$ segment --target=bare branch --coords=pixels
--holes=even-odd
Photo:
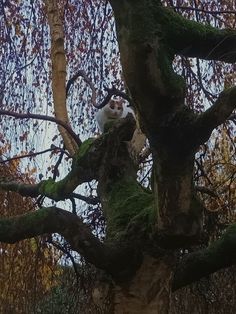
[[[203,277],[211,274],[219,270],[230,266],[236,263],[236,225],[234,224],[227,229],[224,235],[220,239],[209,246],[209,247],[199,251],[191,253],[187,255],[182,259],[177,267],[174,277],[172,288],[174,290],[176,290],[198,280]]]
[[[188,11],[192,11],[201,12],[203,13],[215,15],[216,14],[236,14],[236,11],[232,10],[208,10],[197,8],[192,7],[178,6],[172,6],[173,9],[179,9]]]
[[[28,114],[18,113],[14,112],[5,110],[0,110],[0,115],[4,115],[13,117],[17,119],[34,119],[48,121],[53,122],[61,126],[68,132],[78,145],[79,146],[81,145],[81,141],[77,135],[74,132],[69,125],[61,120],[58,119],[50,116],[37,114],[27,113]]]
[[[61,163],[65,152],[64,150],[65,149],[61,150],[61,152],[57,161],[55,165],[54,164],[53,175],[53,180],[56,180],[56,176],[57,178],[59,171],[58,173],[58,169]]]
[[[98,204],[100,200],[99,201],[99,197],[87,197],[83,195],[77,193],[73,193],[72,192],[71,197],[82,200],[83,201],[87,203],[88,204],[94,205]]]
[[[86,71],[80,70],[78,70],[76,74],[67,82],[66,90],[66,94],[68,97],[69,90],[71,86],[75,81],[80,76],[84,78],[84,81],[88,84],[91,89],[92,93],[92,102],[95,107],[96,105],[96,90],[94,85],[90,79],[88,77],[85,72]]]
[[[53,145],[52,146],[52,147],[48,149],[38,152],[30,152],[27,154],[22,155],[18,156],[17,156],[0,161],[0,165],[2,162],[2,164],[13,161],[14,160],[25,158],[29,158],[49,152],[54,151],[63,151],[63,153],[67,153],[65,151],[60,148]]]
[[[104,99],[101,104],[94,106],[98,109],[100,109],[104,107],[110,100],[112,96],[119,96],[126,100],[131,104],[132,104],[132,100],[126,93],[121,91],[117,89],[114,86],[111,88],[106,87],[105,89],[108,93],[106,97]]]

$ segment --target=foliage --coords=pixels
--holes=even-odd
[[[0,117],[1,128],[0,135],[0,184],[4,191],[0,191],[0,210],[3,217],[15,216],[35,210],[36,205],[32,199],[20,196],[12,191],[19,191],[19,183],[24,183],[25,196],[33,192],[39,206],[55,205],[58,216],[50,222],[61,230],[65,240],[53,241],[56,247],[64,250],[64,254],[71,254],[71,247],[91,261],[95,255],[98,261],[98,268],[107,268],[115,281],[123,272],[123,279],[132,268],[132,276],[140,265],[141,255],[163,256],[156,248],[166,231],[157,235],[154,229],[168,225],[167,231],[179,236],[172,258],[182,262],[182,257],[207,246],[220,238],[229,225],[236,222],[235,211],[236,200],[235,139],[235,114],[228,115],[224,123],[202,135],[202,129],[192,133],[192,127],[209,107],[214,107],[222,90],[231,92],[236,82],[235,64],[217,61],[226,55],[210,59],[217,48],[232,38],[232,32],[202,58],[186,55],[193,43],[178,53],[172,52],[180,37],[172,38],[172,32],[180,23],[186,31],[190,25],[183,17],[202,24],[191,24],[191,29],[202,35],[213,27],[220,29],[226,28],[226,33],[235,29],[235,15],[236,5],[234,0],[209,1],[169,0],[140,2],[128,1],[125,11],[111,10],[124,2],[101,0],[61,0],[57,2],[56,18],[63,23],[60,35],[57,26],[54,30],[48,21],[50,1],[10,1],[1,2],[1,12],[0,109],[5,111]],[[37,313],[75,313],[81,303],[92,302],[91,298],[86,299],[87,290],[76,292],[77,287],[70,269],[63,269],[57,265],[62,254],[47,243],[46,237],[25,240],[15,245],[1,244],[0,262],[3,279],[0,284],[2,312],[12,310],[22,313],[33,310]],[[127,154],[127,141],[131,140],[132,126],[114,124],[105,135],[99,136],[94,117],[95,105],[101,104],[108,91],[107,87],[114,87],[131,95],[137,112],[137,124],[148,136],[146,147],[135,162]],[[66,101],[62,104],[69,114],[69,124],[63,115],[58,118],[65,122],[78,137],[78,143],[82,143],[74,156],[62,140],[55,123],[30,118],[31,113],[53,116],[57,105],[55,98],[62,100],[60,95],[67,92]],[[204,235],[197,244],[192,245],[194,229],[198,222],[191,211],[196,196],[204,203],[195,216],[202,219]],[[58,202],[73,213],[74,219],[57,211]],[[16,119],[8,116],[7,111],[28,114],[27,119]],[[66,75],[67,85],[61,89],[55,86],[55,76],[59,80]],[[163,216],[162,210],[168,208],[168,199],[172,205],[170,212]],[[54,42],[59,45],[54,56],[51,50]],[[66,59],[66,66],[57,60],[59,55]],[[127,273],[119,268],[119,264],[128,267]],[[188,179],[192,177],[194,155],[195,161],[193,182]],[[78,73],[77,77],[68,88],[68,82]],[[183,297],[180,292],[175,299],[184,307],[179,300]],[[175,111],[168,111],[174,105],[181,107]],[[95,247],[100,253],[94,254],[92,244],[96,243]],[[160,10],[159,3],[171,10]],[[81,226],[80,234],[71,234]],[[216,287],[222,279],[216,275]],[[181,221],[182,228],[176,228],[177,221]],[[191,288],[186,288],[188,296],[192,293]],[[153,34],[161,37],[153,41]],[[119,48],[123,67],[121,71]],[[122,247],[125,253],[117,254]],[[157,23],[155,14],[160,14]],[[132,67],[135,61],[138,69]],[[192,192],[194,197],[187,199]],[[91,237],[86,238],[91,230]],[[189,208],[184,207],[189,202]],[[183,201],[183,208],[179,205]]]
[[[57,283],[61,270],[55,267],[61,255],[48,244],[44,236],[39,238],[34,238],[22,241],[13,245],[1,243],[0,250],[0,267],[1,271],[0,292],[0,313],[10,313],[11,311],[19,313],[28,313],[32,312],[42,296],[52,289]],[[23,198],[16,193],[12,192],[0,192],[0,198],[5,201],[0,203],[0,210],[1,216],[8,217],[18,215],[35,210],[36,204],[29,198]],[[16,179],[14,180],[33,182],[29,174],[21,174],[19,168],[19,161],[14,161],[7,165],[0,166],[0,176],[6,178]]]

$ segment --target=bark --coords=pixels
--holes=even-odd
[[[94,141],[89,139],[82,144],[78,153],[74,155],[74,158],[71,171],[61,180],[56,182],[52,179],[44,180],[37,184],[23,184],[18,182],[8,181],[1,177],[0,184],[0,189],[7,191],[12,191],[17,192],[23,196],[27,196],[36,197],[40,195],[46,196],[55,201],[64,200],[71,197],[73,192],[77,186],[85,182],[91,181],[96,178],[96,168],[91,167],[89,166],[91,162],[94,162],[94,166],[98,164],[100,159],[101,159],[102,149],[100,149],[100,153],[95,147],[100,146],[100,139]]]
[[[51,49],[52,71],[52,87],[53,93],[54,109],[56,118],[62,121],[67,124],[69,124],[69,120],[66,105],[66,62],[64,46],[64,33],[63,29],[62,18],[61,18],[57,1],[49,1],[45,0],[47,10],[48,20],[50,28],[51,36]],[[68,150],[72,157],[78,147],[76,143],[66,131],[62,127],[58,126],[59,131],[63,139],[65,146]]]
[[[104,244],[96,237],[92,233],[86,224],[82,220],[74,214],[56,207],[51,207],[47,208],[42,208],[36,211],[22,215],[9,218],[0,219],[0,241],[6,243],[14,243],[21,240],[49,233],[60,233],[70,245],[72,249],[78,252],[89,262],[93,264],[98,268],[105,270],[109,274],[116,280],[123,280],[132,276],[140,262],[141,256],[138,251],[125,243],[110,243]]]
[[[136,177],[137,169],[129,153],[126,142],[131,140],[135,129],[135,123],[128,118],[106,127],[109,131],[98,139],[85,141],[73,158],[72,169],[64,179],[58,182],[47,180],[35,185],[24,185],[13,182],[1,181],[0,186],[3,190],[16,191],[26,196],[45,195],[56,201],[71,197],[75,188],[80,184],[94,179],[98,179],[98,191],[107,225],[107,237],[103,244],[97,239],[76,215],[54,208],[44,209],[27,215],[0,220],[0,240],[10,243],[40,234],[58,232],[70,243],[71,247],[82,255],[85,259],[112,276],[113,286],[113,313],[168,313],[171,306],[170,302],[172,278],[176,263],[175,250],[201,241],[202,215],[203,207],[195,195],[193,180],[194,157],[199,145],[208,139],[213,129],[225,120],[235,108],[235,87],[223,92],[215,104],[203,114],[198,115],[184,106],[185,84],[180,76],[173,71],[172,64],[174,54],[180,54],[233,62],[236,50],[229,46],[235,47],[235,32],[225,30],[221,31],[186,20],[175,13],[161,6],[159,1],[127,0],[111,0],[116,19],[121,57],[125,78],[138,112],[139,124],[149,141],[154,160],[152,192],[139,185]],[[177,289],[217,270],[235,263],[234,228],[228,231],[222,239],[208,248],[188,255],[179,261],[173,281],[173,289]],[[55,1],[48,2],[48,11],[52,37],[53,85],[55,106],[59,110],[56,114],[59,119],[68,122],[65,110],[65,73],[66,69],[62,27]],[[66,135],[64,139],[68,149],[74,149]],[[99,290],[93,296],[99,300]]]
[[[233,111],[236,107],[236,87],[232,87],[223,91],[219,96],[214,105],[208,109],[203,113],[199,115],[196,121],[196,128],[199,135],[199,142],[204,143],[209,137],[214,128],[225,122],[230,116]]]
[[[131,281],[127,279],[125,283],[117,284],[108,280],[105,277],[97,283],[93,291],[93,300],[98,310],[97,313],[112,314],[144,314],[169,313],[171,308],[171,286],[173,271],[172,269],[174,258],[163,256],[157,259],[146,255],[143,260],[142,264]]]
[[[198,280],[203,277],[213,273],[223,268],[225,268],[235,264],[236,260],[236,225],[233,225],[228,228],[223,236],[218,240],[213,243],[208,247],[204,249],[194,252],[185,256],[176,269],[173,284],[173,290],[176,290],[190,283]]]
[[[195,194],[193,186],[193,176],[194,156],[200,144],[204,143],[209,137],[213,129],[229,117],[235,107],[234,98],[235,88],[231,89],[222,93],[214,106],[199,116],[184,106],[185,84],[180,76],[175,73],[172,67],[174,54],[181,54],[230,62],[235,61],[236,56],[231,47],[236,45],[236,35],[235,31],[220,30],[187,20],[169,9],[162,7],[159,1],[115,1],[111,1],[115,14],[121,58],[125,79],[137,109],[141,127],[149,141],[154,158],[153,187],[156,202],[155,211],[157,231],[162,238],[164,246],[173,247],[181,246],[185,243],[197,243],[201,237],[202,221],[202,206]]]
[[[150,257],[146,256],[141,266],[130,283],[123,286],[116,286],[114,290],[114,314],[156,314],[156,313],[169,314],[171,307],[171,292],[170,288],[171,286],[173,266],[170,261],[171,257],[167,258],[163,257],[158,260]]]

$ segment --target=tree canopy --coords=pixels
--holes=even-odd
[[[16,217],[9,207],[9,216],[0,218],[0,242],[11,243],[41,235],[58,233],[80,256],[110,277],[112,282],[112,312],[117,313],[134,313],[141,305],[142,313],[169,313],[171,292],[222,269],[235,264],[235,240],[236,236],[235,215],[236,194],[235,183],[235,154],[236,94],[234,66],[236,60],[235,1],[178,1],[138,0],[46,1],[6,1],[1,4],[1,29],[0,115],[2,128],[0,134],[2,156],[0,161],[2,168],[12,160],[22,160],[21,169],[34,175],[36,180],[29,182],[1,173],[0,186],[3,203],[7,192],[15,192],[23,196],[37,199],[36,211],[21,210]],[[108,103],[114,95],[134,107],[136,119],[129,115],[106,125],[106,132],[99,135],[93,114]],[[82,206],[78,199],[88,204]]]

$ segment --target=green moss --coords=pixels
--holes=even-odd
[[[104,132],[108,132],[110,128],[114,127],[113,126],[117,121],[117,119],[110,119],[105,123],[104,128]]]
[[[118,26],[121,42],[125,42],[124,49],[129,45],[129,55],[133,54],[133,58],[137,69],[140,69],[140,77],[144,77],[145,79],[142,85],[154,86],[154,90],[162,81],[162,85],[165,89],[167,94],[182,98],[184,94],[185,84],[183,79],[173,71],[172,64],[174,56],[174,51],[171,47],[174,39],[169,37],[170,33],[173,38],[173,30],[171,22],[171,18],[176,17],[179,24],[179,16],[173,12],[161,7],[156,1],[138,1],[134,3],[128,3],[125,12],[121,12],[120,21],[118,18]],[[151,70],[154,74],[150,77],[150,81],[146,80],[148,74],[144,72]],[[124,50],[124,54],[128,52]]]
[[[172,70],[172,63],[174,55],[180,53],[185,49],[190,49],[194,46],[199,46],[203,51],[206,46],[206,58],[209,53],[208,40],[209,36],[215,39],[217,45],[224,31],[216,29],[209,25],[205,25],[187,19],[176,13],[172,10],[165,7],[161,6],[159,2],[154,0],[146,1],[137,0],[123,2],[120,9],[117,8],[115,11],[119,36],[119,41],[123,50],[121,54],[127,54],[126,47],[129,47],[129,55],[135,57],[130,59],[131,63],[140,52],[140,63],[138,59],[134,61],[135,66],[140,68],[149,57],[149,53],[156,54],[158,69],[152,60],[154,67],[157,68],[155,72],[161,71],[161,80],[166,89],[166,94],[170,93],[174,98],[184,96],[185,85],[183,79]],[[225,31],[225,35],[230,34],[229,31]],[[150,85],[151,81],[147,83]]]
[[[159,64],[162,76],[163,83],[165,84],[167,91],[168,94],[175,95],[175,99],[177,97],[183,97],[185,88],[185,82],[183,78],[179,75],[174,72],[172,65],[173,56],[169,54],[167,50],[163,47],[159,49],[157,57],[158,63]]]
[[[39,190],[40,194],[47,196],[52,199],[56,200],[56,201],[65,199],[68,194],[68,193],[72,192],[70,189],[70,184],[74,183],[72,182],[74,181],[70,182],[70,176],[72,175],[69,175],[64,178],[64,179],[57,182],[56,182],[51,178],[50,178],[47,180],[41,182]]]
[[[39,189],[39,193],[41,194],[57,201],[62,200],[68,197],[69,194],[76,188],[78,184],[77,167],[82,164],[82,159],[86,156],[87,159],[87,153],[90,148],[93,144],[95,139],[91,138],[83,142],[75,156],[73,160],[72,167],[72,169],[65,178],[57,182],[56,182],[52,179],[45,180],[40,183]]]
[[[150,230],[150,226],[154,221],[154,213],[153,198],[152,194],[146,192],[136,181],[128,180],[121,180],[114,184],[108,198],[108,203],[106,215],[107,219],[107,229],[108,237],[119,237],[120,234],[127,232],[127,228],[133,228],[135,225],[135,229],[140,224],[140,229],[144,227],[146,232],[149,228]]]
[[[45,218],[47,218],[50,213],[52,209],[50,208],[41,208],[39,210],[27,213],[23,215],[14,217],[4,218],[0,220],[0,238],[2,242],[13,243],[20,240],[18,234],[22,233],[22,239],[24,239],[24,230],[27,234],[27,230],[34,228],[31,226],[37,226],[38,234],[41,233],[40,230],[41,228],[43,234],[44,230],[44,226],[41,222],[45,220]],[[28,233],[27,236],[28,238]]]
[[[221,257],[221,258],[225,258],[225,256],[224,254],[231,253],[235,249],[236,237],[236,224],[234,224],[232,225],[226,229],[225,233],[223,234],[221,238],[209,246],[210,247],[206,249],[207,253],[210,254],[214,253],[214,254],[218,253]],[[222,252],[224,252],[224,253],[222,256]]]
[[[189,20],[176,13],[170,9],[161,7],[158,11],[156,16],[157,20],[162,26],[162,31],[164,35],[165,41],[169,46],[177,46],[181,43],[179,39],[183,38],[185,42],[189,40],[189,42],[193,42],[197,39],[201,41],[207,38],[209,35],[216,36],[223,32],[209,25],[205,25],[197,22]]]
[[[81,146],[79,148],[77,153],[76,154],[75,158],[77,161],[82,158],[84,157],[84,156],[90,148],[91,146],[94,142],[94,138],[90,138],[86,140],[81,144]]]
[[[24,228],[25,228],[26,224],[28,226],[36,225],[42,221],[44,221],[45,218],[47,218],[51,210],[51,208],[45,208],[43,207],[39,209],[36,211],[32,211],[34,212],[27,213],[21,217],[18,223],[18,224]]]

